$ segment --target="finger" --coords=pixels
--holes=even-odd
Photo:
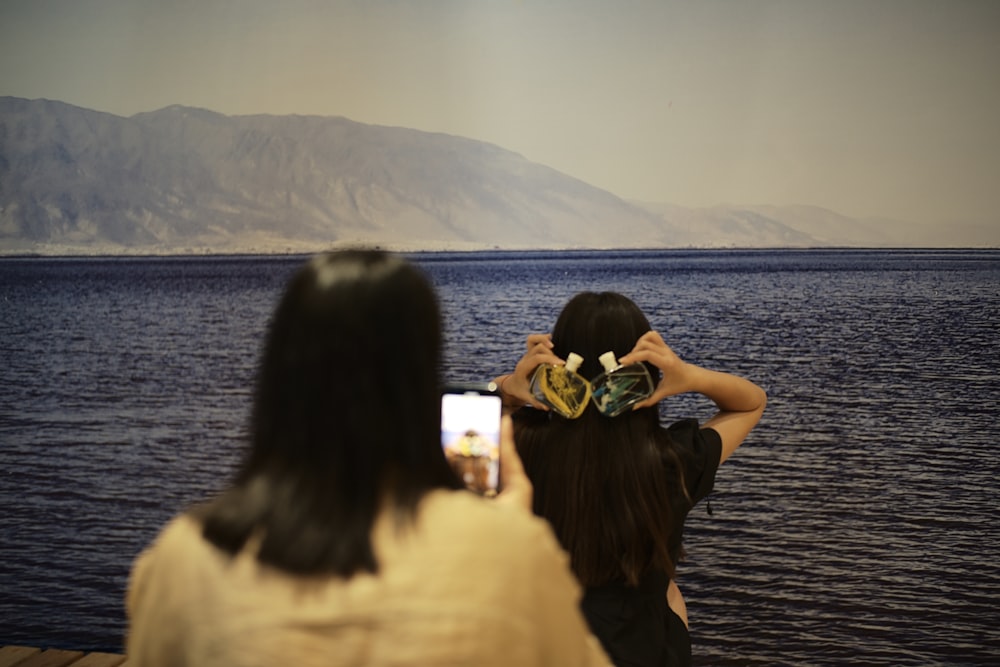
[[[655,364],[657,357],[668,358],[671,349],[666,344],[658,333],[654,331],[649,331],[640,338],[630,352],[619,360],[623,365],[640,361],[648,361]]]
[[[530,375],[541,364],[546,363],[558,366],[563,366],[566,362],[552,352],[551,348],[542,344],[538,344],[528,350],[522,358],[523,364],[519,362],[525,372]]]
[[[650,396],[637,403],[633,406],[633,410],[636,410],[648,407],[656,406],[659,402],[670,395],[670,392],[657,388]]]
[[[643,345],[650,345],[657,346],[666,345],[661,335],[655,330],[646,331],[642,336],[640,336],[636,343],[636,347]]]
[[[530,511],[532,505],[533,487],[525,472],[517,451],[513,436],[513,425],[510,416],[505,415],[501,422],[501,438],[500,442],[501,458],[501,491],[497,498],[498,501],[514,505]]]
[[[659,332],[655,330],[650,330],[643,335],[639,340],[645,339],[661,344],[665,344],[664,340]]]
[[[634,349],[619,360],[619,364],[626,365],[638,362],[650,362],[657,366],[656,360],[665,357],[664,353],[662,349],[655,349],[644,347]]]
[[[528,334],[526,346],[530,349],[538,345],[542,345],[550,349],[554,346],[551,340],[551,334],[546,333],[544,334]]]
[[[513,426],[512,419],[508,414],[501,417],[500,442],[500,453],[501,457],[504,462],[504,470],[501,475],[502,478],[511,477],[512,479],[524,474],[523,464],[520,459],[516,449],[515,441],[513,435]]]
[[[561,366],[565,365],[565,361],[551,352],[549,349],[538,348],[538,349],[532,351],[530,355],[532,363],[536,366],[545,363],[557,366]]]

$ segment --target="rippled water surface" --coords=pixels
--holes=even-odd
[[[529,332],[548,330],[563,303],[578,290],[616,290],[634,298],[677,352],[689,361],[750,376],[770,392],[769,412],[748,441],[720,470],[710,507],[693,511],[687,530],[688,559],[679,572],[691,616],[696,665],[1000,665],[999,473],[1000,469],[1000,253],[993,251],[665,251],[661,252],[413,254],[438,286],[447,323],[446,378],[465,381],[489,378],[512,367]],[[170,516],[221,487],[233,467],[242,440],[258,347],[281,287],[303,258],[296,257],[0,260],[0,643],[120,650],[124,621],[121,601],[130,562]],[[695,396],[666,401],[663,418],[708,417],[712,407]]]

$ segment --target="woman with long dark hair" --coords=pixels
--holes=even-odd
[[[691,664],[691,647],[684,601],[676,582],[676,567],[682,555],[683,524],[689,510],[712,490],[717,467],[730,456],[760,419],[766,404],[766,393],[750,380],[684,363],[652,328],[639,307],[621,294],[584,292],[571,299],[560,314],[551,333],[528,336],[528,349],[511,374],[497,378],[506,404],[514,409],[515,439],[524,467],[534,486],[534,511],[549,521],[561,543],[570,554],[572,569],[585,589],[582,609],[592,629],[617,666],[670,666]],[[548,408],[566,402],[548,403],[532,391],[531,379],[542,363],[560,367],[571,354],[584,358],[576,372],[601,400],[591,400],[579,416]],[[599,359],[610,351],[621,367],[641,363],[649,375],[648,390],[635,395],[633,404],[615,417],[606,407],[609,374]],[[661,427],[657,403],[663,398],[687,392],[702,393],[716,404],[718,412],[703,424],[691,419]]]
[[[346,251],[315,256],[292,278],[274,314],[259,367],[251,421],[251,441],[231,485],[216,498],[173,519],[134,564],[127,597],[129,661],[144,667],[286,665],[600,665],[608,661],[578,609],[580,590],[548,525],[530,513],[531,488],[514,450],[509,417],[502,428],[502,493],[492,500],[464,491],[442,452],[439,371],[442,342],[439,308],[431,284],[417,268],[399,257],[375,251]]]

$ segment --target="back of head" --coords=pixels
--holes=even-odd
[[[573,297],[562,310],[552,330],[552,340],[555,354],[565,359],[571,351],[585,358],[579,371],[584,377],[593,378],[603,370],[598,359],[604,352],[613,351],[618,359],[630,352],[639,338],[651,329],[648,319],[635,303],[623,295],[613,292],[582,292]],[[648,370],[657,378],[659,371],[655,366],[647,365]]]
[[[367,535],[384,496],[404,510],[412,510],[427,489],[456,484],[440,448],[439,367],[441,348],[440,314],[434,290],[421,272],[402,258],[376,251],[354,250],[318,255],[301,268],[290,282],[274,314],[260,364],[251,423],[251,448],[240,470],[233,490],[217,502],[206,523],[206,537],[229,552],[237,551],[255,529],[264,533],[259,559],[292,572],[332,572],[348,576],[360,569],[373,571],[377,567]]]
[[[254,458],[300,467],[303,474],[317,466],[348,472],[347,478],[369,480],[391,468],[418,469],[425,465],[428,453],[439,451],[439,366],[441,350],[441,330],[439,310],[433,289],[420,271],[401,258],[383,252],[354,250],[313,257],[292,279],[274,315],[261,364],[253,417]]]
[[[564,547],[570,553],[573,569],[583,584],[591,587],[619,579],[635,584],[645,572],[654,567],[673,575],[674,562],[669,552],[669,529],[672,521],[671,490],[666,470],[671,454],[655,406],[608,418],[590,404],[579,419],[570,420],[525,408],[517,418],[517,444],[527,472],[535,485],[534,504],[537,513],[549,520]],[[639,338],[651,329],[648,320],[636,304],[622,294],[584,292],[573,297],[562,310],[552,331],[553,352],[564,359],[572,351],[584,357],[578,373],[591,380],[603,371],[597,357],[611,350],[618,359],[630,352]],[[659,379],[659,369],[647,364],[655,383]]]

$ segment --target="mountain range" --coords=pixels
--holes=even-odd
[[[150,254],[307,252],[344,245],[372,245],[405,250],[697,247],[956,246],[954,230],[854,219],[823,208],[804,206],[720,206],[696,209],[661,203],[627,201],[611,193],[489,143],[449,135],[361,123],[341,117],[253,115],[233,116],[179,105],[123,117],[53,101],[0,97],[0,254]],[[987,245],[991,242],[961,240],[958,245]],[[987,240],[996,231],[971,230]]]

